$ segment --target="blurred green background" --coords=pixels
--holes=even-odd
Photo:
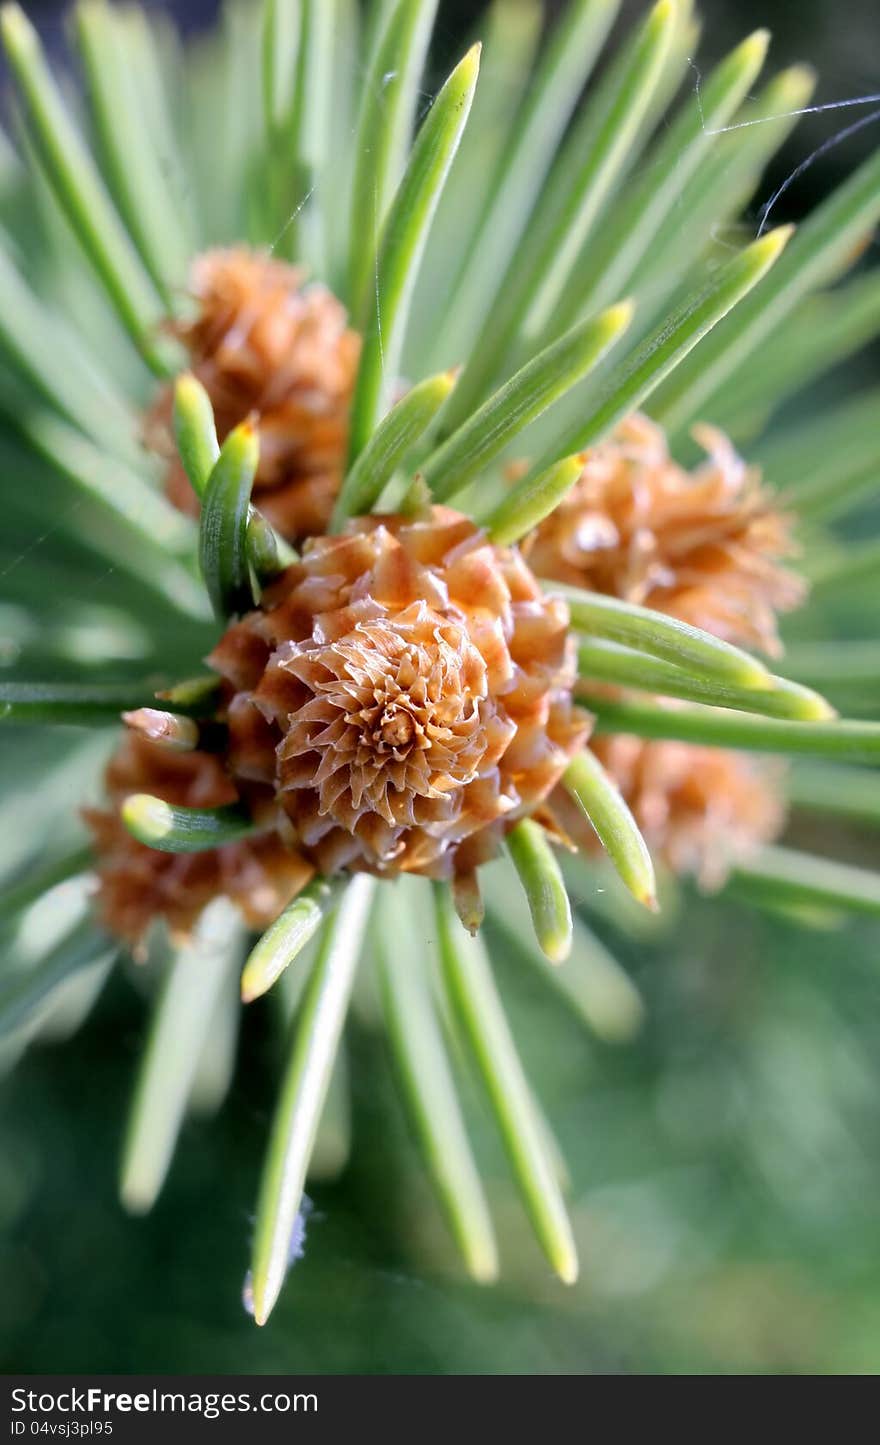
[[[465,1284],[408,1133],[382,1038],[359,1023],[352,1034],[353,1153],[339,1181],[316,1188],[306,1251],[271,1322],[258,1332],[240,1305],[254,1196],[280,1042],[270,1008],[259,1004],[248,1014],[235,1089],[218,1119],[189,1123],[166,1190],[150,1219],[124,1217],[115,1195],[121,1129],[145,1022],[143,1002],[129,978],[119,972],[75,1041],[29,1055],[0,1091],[0,1367],[8,1371],[197,1372],[874,1372],[880,1364],[880,1256],[876,1213],[880,1190],[880,981],[876,924],[762,915],[731,895],[714,901],[687,894],[664,932],[635,940],[607,933],[646,999],[646,1023],[636,1044],[615,1047],[592,1040],[501,938],[493,949],[518,1042],[571,1168],[571,1196],[583,1266],[581,1283],[569,1291],[549,1277],[523,1223],[499,1149],[474,1094],[472,1113],[502,1235],[504,1280],[492,1291]],[[879,28],[873,0],[837,7],[824,0],[704,0],[703,65],[758,22],[776,30],[775,63],[813,58],[823,71],[820,102],[877,89],[868,66]],[[830,151],[786,196],[779,219],[795,217],[877,141],[870,130]],[[766,184],[769,195],[784,175],[858,112],[813,117],[796,134]],[[877,836],[832,832],[823,827],[822,850],[879,865]],[[449,1],[442,39],[453,49],[478,7]],[[26,6],[51,32],[59,6]],[[196,27],[212,6],[174,6]]]
[[[240,1304],[255,1186],[270,1100],[275,1037],[265,1010],[247,1021],[235,1091],[217,1120],[188,1124],[166,1191],[148,1220],[126,1219],[114,1198],[120,1129],[144,1020],[136,993],[119,977],[73,1045],[32,1054],[2,1091],[0,1181],[0,1355],[7,1371],[462,1372],[874,1371],[880,1359],[880,1265],[876,1219],[880,1189],[878,928],[864,925],[813,931],[725,902],[688,901],[679,924],[665,943],[616,945],[648,1003],[648,1019],[638,1044],[617,1048],[596,1043],[500,940],[493,949],[517,1039],[572,1169],[571,1199],[582,1260],[582,1281],[570,1291],[550,1277],[529,1235],[486,1120],[476,1113],[477,1131],[502,1237],[504,1281],[492,1290],[463,1283],[434,1200],[421,1177],[381,1038],[357,1027],[353,1035],[354,1150],[349,1168],[337,1184],[316,1188],[306,1250],[269,1325],[257,1331]]]

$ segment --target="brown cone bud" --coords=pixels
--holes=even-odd
[[[105,782],[112,809],[83,811],[93,837],[99,881],[97,907],[104,924],[115,935],[136,946],[156,917],[165,919],[173,935],[186,938],[207,903],[224,894],[238,905],[248,923],[257,930],[266,927],[311,878],[315,869],[273,833],[201,853],[176,855],[147,848],[128,833],[119,816],[119,804],[131,793],[150,793],[178,806],[211,808],[231,803],[239,796],[218,757],[200,751],[175,752],[136,733],[127,733],[106,769]]]
[[[705,426],[694,430],[707,452],[707,461],[690,473],[672,461],[662,429],[638,413],[624,420],[611,438],[589,451],[583,474],[570,493],[529,539],[525,551],[536,574],[655,608],[734,643],[778,655],[777,613],[796,607],[805,597],[803,581],[779,563],[794,551],[790,535],[793,519],[777,509],[772,495],[719,431]],[[675,873],[694,875],[704,888],[720,887],[733,863],[780,833],[786,818],[775,769],[738,753],[672,742],[601,736],[590,745],[622,790],[654,856],[662,857]],[[549,802],[559,830],[583,848],[597,850],[591,829],[560,789]],[[613,688],[592,685],[591,691],[615,693]]]
[[[573,705],[574,661],[566,604],[545,596],[517,551],[491,545],[466,516],[436,507],[423,518],[373,517],[352,521],[343,536],[314,538],[303,555],[266,594],[263,607],[230,628],[209,661],[226,679],[231,773],[243,782],[274,786],[298,843],[324,875],[349,867],[387,875],[407,870],[441,878],[467,872],[495,852],[507,824],[533,811],[552,789],[588,734],[590,720]]]
[[[611,438],[589,451],[581,479],[530,538],[525,550],[535,574],[654,608],[734,643],[778,656],[777,613],[797,607],[806,595],[803,581],[779,563],[795,551],[791,538],[792,518],[781,512],[757,473],[741,460],[723,434],[711,427],[696,428],[694,435],[707,450],[707,460],[690,473],[671,460],[663,430],[638,413],[624,420]]]
[[[253,499],[281,534],[292,543],[324,530],[341,483],[347,448],[349,410],[360,351],[360,337],[348,328],[345,310],[327,289],[315,283],[304,287],[302,271],[260,253],[237,248],[209,251],[195,260],[190,281],[197,312],[192,320],[175,323],[172,328],[189,352],[191,369],[211,397],[220,441],[252,412],[259,416],[260,458]],[[176,506],[195,515],[199,507],[176,454],[171,427],[173,388],[163,388],[147,420],[147,441],[170,460],[165,491]]]

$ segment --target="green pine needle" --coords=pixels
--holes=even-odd
[[[439,0],[400,0],[391,11],[363,83],[360,112],[353,144],[355,162],[351,201],[348,291],[353,316],[363,319],[375,298],[371,296],[377,251],[388,209],[403,172],[417,103],[419,85]]]
[[[561,201],[535,262],[533,282],[529,285],[527,303],[518,330],[520,337],[531,340],[550,336],[564,324],[565,308],[560,313],[560,302],[572,271],[614,185],[618,182],[652,103],[671,52],[673,38],[679,17],[678,0],[657,0],[644,23],[618,57],[612,72],[585,108],[567,152],[562,152],[557,179]],[[575,163],[571,168],[565,163],[570,153]]]
[[[781,847],[767,847],[753,860],[738,865],[733,876],[733,886],[759,901],[772,904],[821,905],[880,917],[880,874],[851,865],[840,863]]]
[[[609,776],[593,753],[587,749],[570,763],[564,775],[563,784],[592,827],[625,886],[636,900],[652,910],[657,909],[657,893],[653,865],[643,837],[616,783]]]
[[[133,794],[126,799],[121,808],[122,821],[134,838],[147,846],[160,851],[174,853],[193,853],[215,848],[253,836],[257,831],[257,827],[245,809],[235,804],[214,808],[189,808],[172,805],[157,797],[145,794]]]
[[[450,1001],[472,1051],[508,1157],[536,1236],[551,1266],[563,1282],[571,1285],[577,1280],[578,1260],[571,1227],[543,1130],[497,991],[481,939],[468,935],[460,926],[447,888],[437,885],[435,891],[437,924],[443,973]]]
[[[347,517],[366,514],[375,505],[387,483],[428,428],[453,391],[457,373],[445,372],[416,384],[388,413],[378,426],[346,476],[335,505],[330,530],[340,531]]]
[[[479,71],[480,45],[476,45],[464,56],[439,93],[418,134],[384,228],[375,269],[375,299],[364,334],[362,352],[351,416],[349,460],[355,463],[385,412],[399,367],[411,300],[419,267],[437,204],[468,118]]]
[[[624,301],[574,328],[531,360],[430,455],[421,470],[424,482],[437,501],[448,501],[482,471],[516,435],[584,378],[599,362],[624,333],[632,320],[633,306]]]
[[[559,142],[574,111],[619,8],[619,0],[572,0],[558,21],[530,79],[523,106],[487,195],[481,195],[476,233],[449,288],[450,303],[439,320],[440,332],[436,340],[436,353],[450,361],[463,360],[467,354],[461,336],[481,337],[484,351],[486,344],[484,321],[497,311],[505,276],[526,231],[536,201]],[[458,394],[447,418],[450,429],[459,426],[484,399],[496,368],[494,348],[487,360],[475,351],[469,356]]]
[[[337,880],[330,882],[320,879],[307,886],[278,917],[250,953],[241,978],[241,995],[244,1002],[251,1002],[268,991],[315,934],[329,913],[338,903],[342,884]]]
[[[799,761],[789,772],[786,788],[787,799],[796,807],[811,812],[838,817],[873,826],[880,824],[880,771],[843,765]]]
[[[286,1276],[291,1235],[300,1206],[307,1171],[345,1019],[376,881],[361,873],[351,880],[336,912],[327,925],[296,1028],[290,1057],[280,1090],[267,1150],[256,1212],[252,1265],[254,1316],[257,1325],[265,1324],[276,1302]]]
[[[542,827],[532,819],[522,819],[507,835],[506,844],[528,902],[536,938],[544,954],[554,964],[563,963],[571,951],[572,933],[571,908],[559,865]]]
[[[410,1117],[430,1175],[445,1209],[455,1239],[471,1276],[480,1283],[494,1282],[498,1272],[497,1248],[488,1206],[471,1149],[423,958],[400,947],[397,940],[411,936],[416,920],[402,899],[384,887],[379,894],[374,939],[386,1025]]]
[[[31,1021],[38,1020],[41,1011],[63,983],[78,973],[108,963],[116,958],[120,946],[96,929],[93,919],[87,918],[37,962],[28,968],[4,973],[0,986],[0,1040],[4,1040]]]
[[[680,212],[688,212],[681,204],[684,190],[713,149],[714,133],[726,126],[756,78],[764,62],[770,38],[767,30],[756,30],[722,61],[701,85],[699,94],[683,106],[646,161],[644,177],[630,179],[628,193],[614,211],[588,255],[590,275],[579,302],[584,311],[601,304],[629,288],[639,263],[650,254],[660,230],[673,214],[679,231]]]
[[[213,409],[208,393],[195,376],[187,372],[176,379],[174,392],[173,419],[175,439],[182,464],[195,493],[202,503],[221,451],[217,437]],[[297,558],[295,552],[253,506],[248,506],[246,547],[249,561],[257,580],[267,579]],[[247,453],[244,447],[238,454],[243,458]]]
[[[117,726],[121,712],[150,706],[154,696],[143,683],[111,683],[103,684],[11,682],[0,684],[0,722],[15,724],[42,724],[95,727],[108,725]]]
[[[691,360],[676,373],[652,401],[650,412],[674,435],[698,415],[711,414],[711,402],[740,366],[750,366],[764,339],[781,327],[799,301],[810,291],[834,277],[837,270],[850,259],[852,251],[880,220],[880,155],[870,158],[805,220],[786,255],[758,293],[743,302]]]
[[[116,452],[129,464],[139,459],[136,442],[137,418],[129,404],[121,398],[86,347],[63,323],[40,303],[9,258],[0,249],[0,290],[4,299],[0,314],[0,339],[5,361],[15,368],[25,386],[34,389],[59,415],[74,423],[86,435],[106,449]]]
[[[199,538],[199,554],[202,573],[216,617],[222,621],[235,614],[250,610],[254,602],[248,543],[248,528],[251,492],[259,458],[259,439],[254,425],[247,420],[230,432],[223,445],[206,485],[202,505]]]
[[[668,319],[629,357],[612,370],[574,425],[555,440],[553,447],[536,467],[554,458],[584,449],[602,438],[623,417],[641,406],[665,377],[672,373],[700,342],[700,356],[708,333],[760,283],[779,259],[793,232],[793,227],[783,226],[755,241],[715,273],[702,291],[688,298],[683,307]]]
[[[515,544],[540,524],[555,508],[572,487],[582,473],[585,459],[583,455],[576,455],[551,464],[548,468],[527,479],[528,485],[520,483],[483,519],[487,534],[495,544],[503,546]]]
[[[105,189],[93,161],[71,122],[48,68],[36,33],[18,4],[6,4],[0,12],[0,31],[10,66],[39,153],[58,200],[89,257],[123,323],[146,361],[159,375],[166,375],[174,364],[167,350],[156,343],[157,327],[163,316],[156,292]]]
[[[80,53],[83,59],[96,137],[113,196],[165,305],[173,309],[177,291],[185,282],[192,242],[181,220],[181,207],[168,185],[168,171],[154,145],[148,115],[144,107],[126,41],[126,26],[108,0],[80,0],[75,12]]]
[[[671,739],[705,745],[783,754],[809,754],[853,760],[874,760],[880,757],[880,724],[843,719],[826,722],[800,722],[717,711],[711,708],[689,707],[664,708],[646,703],[612,702],[598,696],[583,694],[582,701],[596,716],[596,733],[622,732],[646,738]]]
[[[267,148],[271,150],[282,137],[293,108],[300,29],[299,0],[266,0],[263,10],[262,52],[263,105]]]
[[[182,464],[195,494],[200,500],[204,497],[212,472],[220,454],[220,446],[217,436],[212,403],[205,388],[192,373],[186,372],[177,378],[174,389],[173,420],[175,440]]]
[[[192,942],[168,959],[166,976],[154,1007],[147,1043],[137,1076],[121,1164],[120,1195],[124,1205],[131,1213],[142,1214],[151,1210],[165,1180],[214,1017],[214,1009],[230,976],[237,971],[243,940],[243,927],[234,906],[220,897],[209,905],[196,927]]]
[[[579,631],[633,648],[704,679],[711,678],[739,688],[766,690],[771,683],[771,675],[764,666],[748,654],[708,633],[661,613],[599,593],[587,592],[560,584],[548,584],[548,590],[561,595],[568,603],[572,626]]]
[[[93,862],[91,848],[79,848],[41,868],[30,871],[27,877],[0,892],[0,922],[14,917],[59,884],[89,871]]]
[[[712,678],[685,671],[681,668],[604,639],[591,638],[578,643],[578,672],[588,686],[591,680],[608,681],[651,694],[802,721],[821,721],[835,716],[834,709],[818,694],[800,684],[771,675],[762,689],[732,687]]]

